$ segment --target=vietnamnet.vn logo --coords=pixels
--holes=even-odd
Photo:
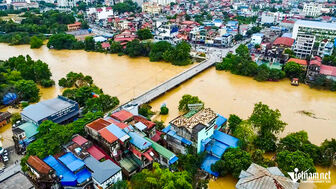
[[[295,167],[294,172],[288,172],[288,174],[291,178],[293,182],[297,182],[299,181],[302,183],[331,183],[331,173],[330,171],[326,172],[320,172],[322,173],[314,172],[316,173],[309,172],[308,173],[309,169],[305,171],[299,171],[299,169]]]

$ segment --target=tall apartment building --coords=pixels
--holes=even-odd
[[[335,41],[336,35],[336,24],[331,23],[327,23],[312,21],[299,20],[294,24],[292,36],[295,40],[295,42],[293,46],[293,49],[296,55],[300,58],[305,58],[313,54],[313,50],[318,48],[321,42],[327,39],[331,41]]]
[[[317,17],[315,16],[320,16],[321,14],[322,4],[311,2],[309,3],[304,3],[303,12],[306,16]]]

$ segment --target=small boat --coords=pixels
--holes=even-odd
[[[299,79],[297,78],[293,78],[291,81],[291,85],[296,86],[300,85],[299,84]]]

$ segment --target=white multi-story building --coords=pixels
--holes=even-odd
[[[171,3],[176,3],[176,0],[150,0],[147,2],[157,3],[159,5],[164,5],[162,6],[169,5]]]
[[[297,56],[301,58],[304,58],[312,54],[313,48],[318,48],[320,44],[323,40],[327,40],[334,41],[336,37],[336,24],[332,23],[327,23],[321,22],[311,21],[298,20],[294,24],[292,36],[295,40],[295,42],[293,46],[293,49]]]
[[[303,12],[306,16],[317,17],[315,16],[320,16],[322,12],[323,11],[321,11],[323,7],[322,8],[322,4],[311,2],[309,3],[304,3]]]

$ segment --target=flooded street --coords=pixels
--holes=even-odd
[[[281,137],[293,132],[303,130],[307,131],[311,142],[318,145],[325,139],[336,138],[336,92],[312,89],[305,85],[297,87],[291,86],[289,80],[285,80],[278,82],[258,82],[248,77],[239,76],[210,68],[192,79],[186,82],[150,103],[154,111],[158,111],[162,103],[166,103],[169,110],[168,116],[157,116],[156,120],[163,120],[166,124],[178,115],[178,102],[185,93],[197,96],[210,108],[226,117],[230,114],[236,114],[245,120],[251,114],[255,103],[262,102],[280,110],[283,120],[288,123]],[[70,71],[77,72],[92,76],[95,84],[103,89],[105,93],[118,97],[122,103],[126,102],[192,66],[182,67],[174,66],[168,63],[160,62],[151,62],[146,58],[135,58],[92,52],[69,50],[49,50],[45,45],[41,49],[33,50],[27,45],[17,46],[10,46],[0,43],[0,60],[4,60],[14,56],[29,54],[34,59],[40,59],[48,64],[56,82]],[[210,182],[209,188],[213,189],[224,188],[234,188],[236,181],[233,177],[225,177]],[[61,94],[62,89],[58,86],[46,89],[41,89],[41,100],[49,99]],[[332,168],[332,184],[308,184],[300,188],[336,188],[336,170]],[[11,133],[10,124],[0,129],[0,134],[4,137],[4,144]],[[309,116],[302,113],[303,111],[313,113]],[[11,113],[19,110],[9,109]],[[322,171],[322,167],[317,170]]]

